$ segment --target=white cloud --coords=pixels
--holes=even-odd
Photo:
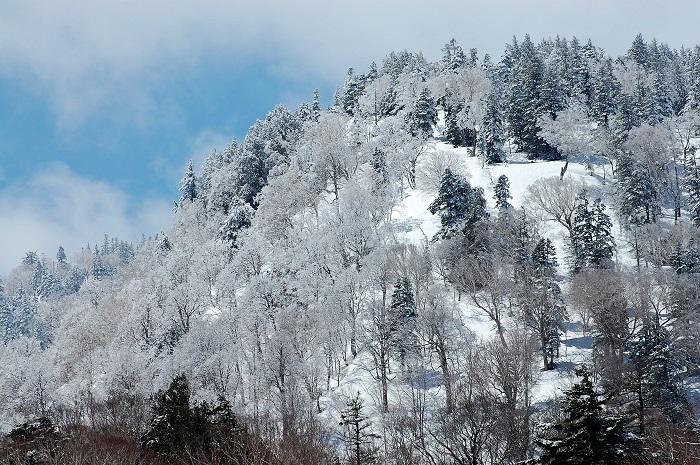
[[[440,0],[430,3],[419,0],[358,0],[350,3],[313,0],[283,2],[227,0],[72,0],[64,3],[53,0],[29,0],[18,2],[0,1],[0,71],[6,75],[36,78],[52,100],[62,125],[78,124],[95,112],[125,100],[153,112],[151,94],[167,74],[200,68],[205,71],[210,60],[238,65],[255,56],[270,64],[270,69],[301,79],[312,75],[335,82],[349,65],[362,70],[373,60],[379,61],[389,50],[422,50],[429,59],[438,59],[441,46],[454,36],[464,48],[475,47],[498,57],[511,37],[530,33],[534,40],[554,35],[587,37],[614,54],[624,51],[638,32],[677,47],[695,40],[694,18],[699,6],[692,0],[671,0],[664,2],[629,0],[592,0],[584,4],[557,0]]]
[[[0,217],[4,218],[0,224],[0,274],[5,274],[18,264],[28,250],[37,250],[52,259],[61,244],[69,255],[89,243],[100,241],[104,234],[137,243],[143,234],[152,235],[167,228],[171,220],[169,201],[156,198],[131,199],[119,189],[106,183],[81,177],[62,164],[56,163],[47,166],[29,180],[16,183],[0,192]]]

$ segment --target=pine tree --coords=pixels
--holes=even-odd
[[[380,117],[386,117],[396,115],[402,107],[399,105],[397,89],[398,82],[397,77],[391,76],[391,79],[386,90],[382,96],[379,105],[379,113]]]
[[[408,279],[404,277],[399,279],[395,284],[391,299],[389,310],[389,333],[390,343],[401,359],[403,361],[407,353],[412,351],[417,347],[416,334],[415,335],[417,314],[416,305],[414,296],[413,287]]]
[[[487,210],[482,188],[472,188],[469,182],[463,177],[453,173],[448,167],[443,174],[437,198],[432,202],[428,209],[433,214],[440,213],[441,227],[432,240],[451,238],[460,234],[464,236],[472,243],[475,238],[475,227],[479,221],[489,216]]]
[[[142,447],[156,456],[160,463],[211,463],[242,464],[257,463],[271,465],[281,463],[270,448],[257,436],[248,432],[246,428],[238,424],[236,417],[228,400],[220,395],[214,404],[204,401],[194,405],[189,402],[192,394],[187,378],[183,373],[174,378],[166,390],[160,390],[152,397],[151,421],[141,439]]]
[[[558,266],[556,255],[556,249],[549,238],[541,238],[534,247],[532,254],[532,260],[533,266],[543,274],[549,275],[553,274],[553,270]]]
[[[594,120],[604,127],[608,128],[612,115],[616,113],[617,105],[615,96],[620,92],[620,85],[615,78],[613,72],[612,59],[606,59],[600,65],[595,73],[592,86],[591,107],[591,115]]]
[[[93,278],[98,281],[102,281],[101,280],[111,276],[114,272],[111,266],[102,260],[102,256],[99,252],[98,248],[96,247],[94,252],[92,265],[90,269],[90,273]]]
[[[467,59],[462,48],[458,44],[456,40],[453,38],[442,48],[443,54],[442,63],[442,67],[444,70],[457,71],[467,65]]]
[[[538,461],[540,465],[607,465],[619,463],[624,455],[625,438],[622,419],[610,414],[606,408],[609,398],[595,389],[588,370],[584,365],[574,371],[582,379],[565,392],[562,409],[565,416],[562,421],[551,428],[552,437],[548,438],[541,437],[536,441],[543,451]]]
[[[700,168],[698,166],[694,156],[688,159],[686,167],[683,172],[684,178],[683,183],[687,191],[687,196],[686,203],[688,207],[690,218],[696,226],[700,227]]]
[[[630,48],[627,53],[628,59],[635,63],[644,68],[649,68],[649,55],[647,46],[643,38],[642,34],[638,34],[635,38]]]
[[[577,197],[577,204],[572,217],[572,228],[570,236],[570,269],[576,273],[587,267],[608,267],[615,248],[614,239],[612,235],[612,224],[610,218],[605,212],[605,206],[598,197],[590,206],[585,190]]]
[[[560,337],[566,312],[560,288],[554,279],[554,272],[557,265],[555,250],[545,238],[539,241],[533,250],[530,266],[523,269],[517,299],[524,324],[539,338],[544,370],[552,370],[555,366],[554,361],[559,355]]]
[[[683,368],[679,360],[675,357],[668,330],[662,326],[658,320],[652,316],[645,320],[640,330],[629,343],[630,381],[632,391],[636,400],[640,431],[644,435],[647,411],[653,409],[662,412],[666,421],[679,422],[687,418],[687,400],[684,395],[680,376]]]
[[[619,206],[618,211],[623,221],[626,226],[638,226],[642,224],[656,222],[661,210],[661,195],[653,179],[649,169],[636,162],[629,156],[625,155],[619,158],[617,173],[619,181],[617,185],[617,191]]]
[[[313,100],[311,110],[311,114],[314,121],[318,121],[322,111],[320,103],[320,94],[318,89],[315,89],[313,95]]]
[[[512,198],[510,191],[510,185],[508,177],[504,174],[498,177],[498,179],[494,187],[494,198],[496,201],[496,207],[500,210],[508,210],[513,206],[507,201]]]
[[[363,412],[364,404],[358,392],[355,396],[348,400],[346,407],[341,413],[341,420],[338,425],[345,427],[342,438],[347,450],[350,465],[358,465],[371,464],[375,463],[377,456],[376,448],[373,441],[381,436],[371,432],[371,423]]]
[[[502,163],[505,159],[505,153],[503,149],[505,138],[503,127],[503,121],[499,106],[499,102],[498,97],[495,92],[491,92],[487,97],[486,104],[486,108],[482,125],[482,129],[479,133],[479,146],[482,153],[487,164]]]
[[[185,170],[185,174],[180,184],[180,188],[181,196],[177,205],[181,207],[189,203],[194,202],[198,195],[197,178],[194,171],[194,166],[192,160],[190,160]]]
[[[507,119],[509,131],[518,146],[519,151],[527,152],[531,158],[560,159],[555,149],[554,151],[539,135],[538,121],[545,108],[542,98],[543,83],[545,72],[544,64],[529,36],[526,36],[518,50],[517,60],[509,77],[506,95]]]
[[[437,120],[437,113],[435,107],[435,102],[428,89],[424,88],[421,92],[415,104],[414,111],[409,116],[409,126],[411,133],[415,137],[419,137],[423,139],[427,139],[431,137],[433,133],[433,127]]]
[[[255,210],[249,205],[243,202],[242,199],[236,198],[230,208],[228,217],[222,225],[219,231],[219,237],[223,240],[229,243],[232,248],[238,248],[237,240],[241,231],[247,228],[251,225]]]
[[[57,260],[57,263],[60,269],[61,268],[67,265],[67,257],[64,248],[61,246],[59,246],[58,251],[56,256]]]

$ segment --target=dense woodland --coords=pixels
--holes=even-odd
[[[429,64],[420,53],[394,52],[361,74],[351,68],[326,110],[317,95],[294,111],[279,105],[252,126],[245,138],[211,153],[201,168],[186,167],[170,230],[132,244],[107,236],[77,252],[58,250],[55,258],[32,250],[2,282],[0,297],[0,418],[2,463],[383,464],[700,464],[698,421],[700,386],[700,170],[696,156],[700,126],[700,47],[677,50],[639,35],[624,56],[612,58],[589,41],[512,39],[499,60],[464,49],[453,39],[444,46],[442,60]],[[472,184],[456,152],[486,168],[519,160],[535,164],[555,161],[562,170],[529,185],[523,198],[512,198],[508,176],[501,175],[488,190]],[[436,232],[416,240],[403,201],[419,194],[427,197]],[[591,342],[585,361],[563,360],[563,335],[574,330]],[[487,333],[468,327],[467,313],[480,314],[492,328]],[[575,164],[590,171],[589,181],[570,175]],[[558,381],[550,396],[542,396],[543,379]],[[434,150],[438,139],[461,149],[453,152]]]

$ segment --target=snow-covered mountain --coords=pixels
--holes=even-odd
[[[499,63],[466,55],[454,40],[445,45],[443,61],[427,64],[421,54],[393,53],[361,75],[351,71],[329,110],[321,110],[318,97],[293,112],[279,105],[252,127],[246,138],[212,154],[200,169],[187,166],[171,229],[134,247],[113,239],[68,258],[62,250],[54,263],[31,253],[4,282],[0,319],[3,331],[0,416],[5,431],[42,415],[62,426],[93,428],[118,435],[165,460],[175,460],[186,441],[196,441],[195,456],[219,443],[207,435],[247,431],[276,461],[295,454],[293,463],[330,463],[335,455],[350,463],[523,463],[528,459],[557,464],[556,457],[593,447],[599,464],[625,453],[630,463],[642,463],[693,442],[700,353],[697,342],[700,186],[695,154],[700,118],[694,92],[700,88],[700,53],[635,40],[628,56],[614,61],[592,45],[559,39],[534,45],[528,37],[510,45]],[[189,399],[179,407],[204,436],[177,440],[170,399]],[[574,433],[584,418],[596,418],[599,435],[582,444]],[[240,420],[230,431],[223,426],[232,411]]]

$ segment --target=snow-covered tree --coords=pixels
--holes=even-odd
[[[565,392],[562,408],[564,418],[558,423],[552,426],[551,435],[539,439],[538,444],[543,451],[537,463],[544,465],[605,465],[619,462],[624,455],[625,434],[623,430],[624,424],[623,420],[605,409],[609,400],[605,394],[598,391],[591,380],[591,374],[585,366],[577,369],[575,374],[582,379]]]
[[[443,174],[437,198],[429,205],[429,211],[434,214],[440,214],[441,228],[432,240],[448,239],[461,234],[473,242],[475,235],[475,227],[479,221],[489,216],[486,207],[482,188],[472,188],[467,179],[452,172],[448,167]]]
[[[494,187],[494,198],[496,201],[496,208],[502,210],[506,210],[512,207],[509,202],[512,197],[510,193],[510,185],[508,177],[504,174],[498,177],[498,179]]]

